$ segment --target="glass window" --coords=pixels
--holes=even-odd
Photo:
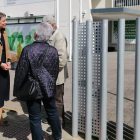
[[[140,0],[115,0],[115,7],[119,7],[128,6],[140,5]]]

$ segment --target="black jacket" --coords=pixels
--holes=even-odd
[[[15,74],[14,87],[15,90],[17,90],[28,80],[32,81],[33,80],[34,80],[43,60],[47,47],[50,47],[48,54],[46,57],[46,59],[44,62],[41,73],[37,79],[38,95],[36,99],[41,99],[45,97],[50,98],[54,96],[55,96],[56,90],[56,81],[58,76],[59,68],[59,59],[58,54],[56,49],[44,41],[36,41],[30,45],[28,45],[23,49],[17,66]],[[14,96],[16,96],[15,94]]]

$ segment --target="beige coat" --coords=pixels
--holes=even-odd
[[[9,47],[8,38],[6,31],[5,32],[4,30],[3,35],[5,42],[6,58],[6,62],[9,60],[7,59],[11,59],[11,55]],[[0,41],[0,63],[1,61],[2,52],[3,48],[1,40]]]
[[[57,80],[56,85],[60,85],[64,83],[68,77],[67,62],[67,45],[65,37],[61,32],[57,29],[54,33],[49,40],[49,45],[53,46],[57,49],[59,57],[59,73],[58,78]]]

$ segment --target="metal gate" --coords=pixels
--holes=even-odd
[[[92,47],[92,76],[91,74],[92,80],[92,113],[91,111],[92,119],[92,135],[99,137],[100,123],[100,71],[101,63],[100,65],[101,57],[100,59],[101,53],[100,55],[101,45],[101,23],[99,22],[94,22],[93,24],[93,28]],[[79,69],[78,77],[79,85],[78,90],[79,88],[78,101],[79,108],[78,115],[78,128],[79,132],[84,132],[85,134],[85,117],[86,111],[85,113],[86,103],[86,61],[87,57],[86,53],[87,49],[86,43],[87,41],[86,36],[87,30],[86,23],[81,23],[79,27],[79,61],[78,65]]]
[[[85,140],[91,140],[91,135],[98,136],[102,140],[107,140],[107,60],[108,38],[108,20],[103,20],[102,23],[96,22],[92,23],[92,21],[87,21],[86,24],[79,24],[78,20],[74,22],[73,35],[73,111],[72,118],[73,116],[72,123],[72,133],[73,137],[78,137],[78,130],[81,132],[85,132]],[[116,140],[123,140],[123,118],[124,110],[123,112],[124,100],[123,102],[124,96],[124,59],[125,37],[125,19],[119,19],[118,38],[118,52],[117,60],[118,58],[117,67],[117,90],[116,127]],[[134,118],[134,140],[139,140],[140,138],[140,85],[139,87],[140,81],[140,18],[136,18],[136,42],[135,65],[135,83]]]

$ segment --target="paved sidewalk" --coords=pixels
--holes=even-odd
[[[31,140],[30,132],[29,127],[28,115],[26,106],[24,102],[20,102],[15,99],[12,95],[13,88],[14,72],[12,69],[10,72],[11,79],[10,96],[10,101],[6,102],[4,107],[7,109],[15,110],[16,111],[11,111],[5,110],[4,116],[11,122],[11,125],[7,127],[0,127],[0,140]],[[125,97],[124,102],[124,131],[125,131],[124,135],[127,137],[129,136],[128,140],[132,140],[133,138],[133,132],[134,110],[134,75],[135,53],[133,52],[125,52],[125,86],[124,93]],[[109,52],[108,55],[108,130],[109,140],[115,140],[116,130],[115,126],[116,124],[116,93],[117,65],[117,53],[115,52]],[[71,137],[72,129],[71,121],[72,117],[72,64],[70,61],[68,64],[69,75],[69,79],[67,79],[65,86],[65,97],[64,95],[65,106],[66,116],[65,114],[66,120],[66,126],[63,130],[63,140],[72,140],[72,135]],[[44,133],[44,139],[47,140],[52,140],[51,134],[47,132],[46,131],[46,127],[47,129],[48,125],[42,124],[42,128]],[[79,135],[82,136],[74,140],[80,140],[84,139],[84,135]],[[43,106],[42,108],[42,112],[43,116],[45,116],[45,112]]]
[[[9,120],[11,124],[10,126],[2,127],[0,125],[0,140],[31,140],[30,128],[28,118],[28,113],[27,108],[25,102],[20,101],[20,102],[14,97],[13,96],[13,84],[14,80],[15,72],[16,71],[12,70],[10,72],[11,81],[10,82],[10,101],[6,102],[4,107],[5,109],[5,113],[4,111],[3,115],[5,118],[5,119]],[[71,97],[71,92],[72,84],[71,79],[70,77],[67,81],[67,83],[65,89],[66,96],[65,97],[65,101],[66,107],[65,105],[66,115],[66,125],[63,130],[62,134],[63,136],[63,140],[72,140],[71,131],[72,124],[71,123],[72,116]],[[49,126],[49,125],[43,124],[42,123],[42,127],[44,135],[44,140],[53,140],[53,139],[50,132],[49,134],[46,130]],[[42,104],[42,117],[44,117],[47,115]],[[69,74],[71,78],[71,61],[69,64]],[[83,139],[79,137],[74,140],[80,140]],[[68,85],[70,86],[67,86]]]

